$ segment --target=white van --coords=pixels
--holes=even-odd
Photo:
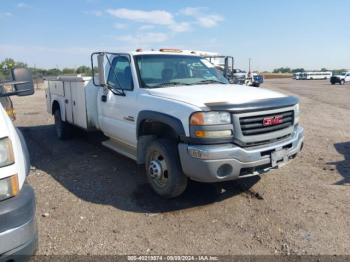
[[[35,196],[32,187],[25,182],[30,169],[29,156],[25,141],[20,131],[15,127],[10,119],[14,119],[14,112],[12,103],[9,97],[13,95],[24,96],[33,94],[34,90],[33,83],[30,72],[25,69],[13,69],[13,81],[9,82],[0,82],[0,261],[12,261],[23,260],[25,256],[29,256],[33,254],[37,247],[37,230],[35,218]],[[12,90],[5,90],[4,85],[13,86]]]

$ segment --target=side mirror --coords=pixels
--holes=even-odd
[[[104,53],[100,53],[100,55],[99,53],[97,57],[98,63],[98,72],[99,84],[102,86],[106,85],[105,75],[104,68],[104,59],[105,55]]]
[[[24,68],[16,68],[12,70],[12,77],[14,82],[14,87],[16,95],[21,96],[26,96],[34,94],[34,86],[31,72],[28,69]]]

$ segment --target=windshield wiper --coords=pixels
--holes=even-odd
[[[177,82],[168,82],[166,83],[162,83],[155,86],[150,87],[153,88],[157,88],[169,86],[173,86],[184,85],[191,85],[187,83]]]
[[[194,83],[191,85],[204,84],[209,84],[214,83],[226,84],[228,83],[224,82],[218,80],[208,79],[206,80],[202,80]]]

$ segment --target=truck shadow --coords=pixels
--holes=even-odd
[[[167,200],[163,199],[154,193],[147,183],[143,169],[139,168],[135,162],[104,147],[100,144],[105,138],[101,133],[90,134],[78,132],[72,140],[60,141],[56,138],[53,125],[31,127],[20,127],[26,140],[30,153],[32,166],[45,172],[72,193],[84,201],[105,205],[110,205],[122,210],[137,212],[155,213],[181,210],[211,204],[229,198],[247,191],[260,180],[260,177],[254,177],[237,181],[217,184],[206,184],[191,182],[183,195],[175,199]]]
[[[342,177],[344,178],[334,184],[337,185],[350,185],[350,142],[346,142],[344,143],[338,143],[334,145],[338,153],[342,154],[344,156],[344,160],[336,162],[332,162],[326,164],[330,165],[335,165],[337,170]]]

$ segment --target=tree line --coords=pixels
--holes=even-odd
[[[298,68],[292,69],[288,67],[281,67],[273,70],[272,73],[287,73],[291,74],[299,72],[304,72],[307,71],[303,68]],[[346,69],[336,69],[330,70],[326,68],[321,68],[320,71],[322,72],[326,72],[330,71],[334,73],[332,74],[338,74],[342,72],[347,71]]]
[[[58,68],[45,69],[33,67],[30,67],[25,63],[19,61],[15,61],[15,60],[11,58],[7,58],[0,62],[0,79],[10,79],[11,77],[11,70],[14,68],[26,68],[30,69],[32,73],[34,78],[40,78],[48,76],[69,75],[81,74],[86,76],[90,76],[92,75],[92,71],[90,67],[83,65],[76,68],[63,68],[62,70]]]

